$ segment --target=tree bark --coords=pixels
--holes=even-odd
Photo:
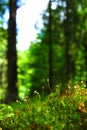
[[[52,49],[52,18],[51,5],[51,0],[49,0],[49,80],[50,90],[50,92],[53,86],[53,69],[52,71],[53,68],[53,64],[52,66],[53,62]]]
[[[9,102],[14,101],[16,100],[18,95],[17,80],[17,58],[16,43],[16,0],[10,0],[9,3],[9,12],[10,14],[9,19],[8,34],[8,43],[7,50],[8,48],[7,52],[8,68],[8,74],[7,72],[8,78],[8,86],[7,91],[8,89],[7,94],[6,101]]]
[[[87,32],[85,32],[84,35],[83,40],[84,50],[85,56],[84,57],[85,61],[85,65],[86,77],[85,81],[86,83],[86,89],[87,87]]]
[[[69,76],[70,68],[70,60],[69,47],[69,34],[70,36],[69,32],[70,28],[69,27],[69,11],[68,13],[69,9],[69,4],[68,6],[69,1],[67,0],[66,1],[66,14],[65,27],[65,36],[66,48],[65,52],[66,60],[66,75],[65,73],[66,77],[66,82],[67,84],[70,78]]]

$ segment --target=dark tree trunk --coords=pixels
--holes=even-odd
[[[10,14],[9,19],[8,36],[8,43],[7,50],[8,48],[7,52],[8,68],[8,74],[7,72],[8,80],[8,86],[7,90],[8,90],[6,99],[8,103],[9,102],[14,101],[16,100],[18,95],[17,80],[17,59],[16,44],[16,0],[10,0],[9,3],[9,10]]]
[[[86,25],[87,17],[87,13],[85,11],[87,4],[86,6],[86,1],[84,1],[83,4],[83,9],[84,13],[83,22],[84,23],[83,26],[83,40],[84,52],[85,56],[84,57],[85,61],[85,65],[86,77],[85,81],[86,83],[86,89],[87,87],[87,32]]]
[[[70,60],[69,47],[69,34],[70,36],[69,32],[70,28],[69,27],[69,11],[68,13],[69,9],[68,10],[69,7],[68,2],[69,4],[68,0],[66,0],[66,14],[65,27],[65,36],[66,48],[65,52],[66,62],[66,74],[65,72],[66,78],[66,82],[68,82],[70,78],[69,76],[70,68]]]
[[[85,32],[83,40],[84,48],[85,58],[84,56],[85,61],[85,65],[86,77],[86,89],[87,87],[87,33]]]
[[[53,64],[52,66],[53,62],[52,49],[52,27],[51,29],[52,25],[52,18],[51,5],[51,0],[49,0],[49,35],[48,33],[49,37],[49,78],[50,90],[51,92],[53,85],[53,73],[52,68],[53,70]]]

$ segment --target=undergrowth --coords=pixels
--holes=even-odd
[[[86,90],[85,85],[82,81],[81,83],[76,85],[73,87],[69,85],[67,85],[67,90],[62,94],[60,94],[60,89],[61,89],[59,85],[56,86],[55,92],[51,93],[47,98],[44,98],[44,100],[42,100],[40,94],[36,91],[34,92],[35,98],[36,99],[32,101],[29,97],[27,97],[21,102],[17,100],[16,103],[9,105],[4,104],[0,104],[0,130],[86,130],[87,128],[87,88]]]

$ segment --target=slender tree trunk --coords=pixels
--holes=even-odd
[[[86,14],[85,10],[87,6],[87,1],[85,0],[86,1],[82,1],[82,3],[83,7],[82,5],[84,13],[83,21],[84,25],[83,23],[83,40],[84,52],[85,56],[84,57],[85,61],[85,65],[86,77],[85,81],[86,83],[86,89],[87,87],[87,31],[86,26],[87,16],[87,12]]]
[[[51,5],[51,0],[49,0],[49,78],[50,90],[50,92],[53,86],[53,70],[52,72],[53,66],[53,62],[52,49],[52,18]]]
[[[6,75],[7,69],[7,64],[6,57],[6,53],[3,53],[3,61],[1,67],[2,73],[1,77],[1,81],[2,93],[2,99],[4,103],[5,91],[6,84],[7,78],[7,73]]]
[[[7,52],[8,68],[8,74],[7,72],[8,76],[8,89],[7,87],[8,91],[7,96],[6,98],[7,102],[15,101],[18,95],[17,80],[17,59],[16,44],[16,0],[10,0],[9,3],[9,11],[10,15],[9,20],[8,35],[8,43],[7,50],[8,48]]]
[[[85,31],[83,42],[84,48],[85,58],[84,56],[85,61],[85,65],[86,77],[86,88],[87,86],[87,33]]]
[[[69,28],[70,30],[69,25],[69,11],[68,13],[69,8],[68,10],[69,4],[68,6],[69,1],[67,0],[66,1],[66,20],[65,27],[66,25],[65,30],[65,36],[66,48],[65,53],[66,51],[65,55],[66,53],[66,82],[68,82],[70,78],[69,76],[70,68],[70,60],[69,47],[69,37],[70,33],[69,35]]]

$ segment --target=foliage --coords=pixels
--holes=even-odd
[[[8,118],[14,116],[13,110],[11,106],[3,104],[0,104],[0,120],[4,120],[4,118]]]
[[[87,44],[87,16],[86,18],[87,12],[87,0],[81,1],[82,0],[77,1],[75,0],[71,1],[63,0],[58,0],[58,2],[54,0],[52,0],[51,5],[52,3],[51,11],[52,15],[51,19],[52,25],[51,23],[52,43],[52,57],[53,55],[52,64],[52,69],[53,85],[54,89],[56,84],[61,84],[72,83],[73,84],[79,81],[83,80],[87,82],[87,50],[86,52]],[[50,67],[49,60],[49,11],[49,7],[47,7],[47,9],[42,13],[43,27],[39,32],[35,41],[31,43],[30,48],[23,52],[18,52],[17,64],[18,66],[18,83],[17,81],[19,93],[18,94],[19,98],[27,95],[34,95],[33,92],[37,90],[41,95],[42,93],[42,88],[45,88],[45,93],[49,91],[48,89],[48,85],[47,78],[49,81],[49,65]],[[6,59],[7,43],[7,32],[3,27],[4,21],[3,17],[5,12],[8,8],[8,0],[1,0],[0,3],[0,16],[2,16],[0,19],[0,39],[1,43],[0,48],[0,79],[1,77],[0,86],[0,94],[2,95],[0,98],[1,99],[5,97],[6,88],[7,84],[7,63]],[[26,0],[17,0],[17,8],[26,3]],[[64,87],[66,86],[62,87],[60,91],[65,91],[66,87]],[[66,82],[67,77],[70,79]],[[12,44],[13,42],[13,37],[12,39]],[[12,34],[11,32],[10,35]],[[11,53],[12,54],[13,50]]]
[[[1,78],[0,83],[0,96],[1,94],[0,100],[4,98],[5,94],[5,90],[6,91],[5,89],[7,84],[7,71],[6,73],[7,69],[7,65],[6,52],[7,40],[6,42],[7,36],[7,30],[6,30],[1,27],[0,28],[0,43],[1,41],[0,46],[0,80]]]
[[[24,97],[27,93],[25,92],[29,92],[25,90],[29,90],[30,83],[29,80],[29,76],[32,72],[31,73],[32,70],[28,69],[29,67],[29,65],[28,61],[29,63],[28,55],[28,51],[21,52],[19,51],[17,52],[18,58],[18,63],[17,61],[18,69],[18,83],[19,89],[18,87],[19,91],[19,97],[22,98],[20,97],[24,98]],[[26,83],[26,87],[25,85]]]
[[[49,71],[48,60],[48,46],[43,45],[45,44],[42,45],[41,43],[36,43],[38,44],[31,44],[30,48],[30,52],[28,56],[30,58],[28,59],[32,59],[29,61],[29,67],[31,71],[32,69],[33,73],[32,72],[29,78],[31,80],[29,80],[31,84],[30,87],[30,95],[32,95],[35,90],[36,90],[41,93],[42,91],[42,86],[45,86],[45,88],[47,87],[47,83],[46,81],[48,77],[48,72],[49,74],[48,69]],[[44,54],[44,50],[46,51]]]
[[[82,81],[80,84],[81,85],[76,85],[73,87],[68,85],[68,87],[66,91],[61,96],[60,91],[60,86],[58,85],[57,84],[55,92],[51,93],[46,99],[44,96],[44,100],[41,100],[40,94],[36,91],[35,90],[35,95],[36,95],[34,100],[32,100],[28,97],[25,98],[24,101],[21,102],[17,100],[17,103],[10,105],[12,106],[4,105],[0,105],[0,118],[0,126],[2,130],[6,130],[4,129],[11,130],[25,130],[23,129],[30,130],[42,130],[40,129],[49,130],[68,130],[66,129],[75,130],[79,130],[87,129],[87,88],[86,90],[85,85]]]
[[[74,83],[82,80],[86,81],[87,74],[86,55],[86,46],[83,44],[85,43],[87,44],[86,40],[84,40],[84,33],[86,34],[87,27],[86,20],[86,8],[83,2],[79,1],[78,2],[74,0],[73,1],[69,1],[63,0],[64,1],[59,0],[59,2],[56,2],[56,5],[54,9],[53,6],[54,0],[52,3],[52,10],[51,8],[52,16],[52,23],[51,27],[52,39],[52,57],[53,55],[52,64],[52,69],[53,75],[52,73],[53,81],[53,87],[57,84],[61,83],[62,84],[66,84],[64,83],[70,82]],[[25,55],[24,61],[26,58],[27,60],[26,66],[22,61],[24,60],[22,58],[18,59],[20,63],[22,66],[19,65],[19,69],[23,70],[24,72],[25,77],[23,77],[23,73],[19,72],[21,74],[19,74],[21,78],[19,79],[22,84],[18,86],[20,86],[20,89],[22,85],[26,88],[24,89],[30,89],[29,93],[31,96],[36,89],[39,93],[40,92],[42,91],[42,87],[43,85],[46,89],[47,88],[47,84],[46,80],[49,79],[49,43],[49,11],[48,7],[43,13],[42,17],[44,26],[37,35],[37,36],[36,40],[32,43],[30,47],[27,51],[27,56],[25,52],[24,51]],[[68,81],[65,80],[68,79]]]

